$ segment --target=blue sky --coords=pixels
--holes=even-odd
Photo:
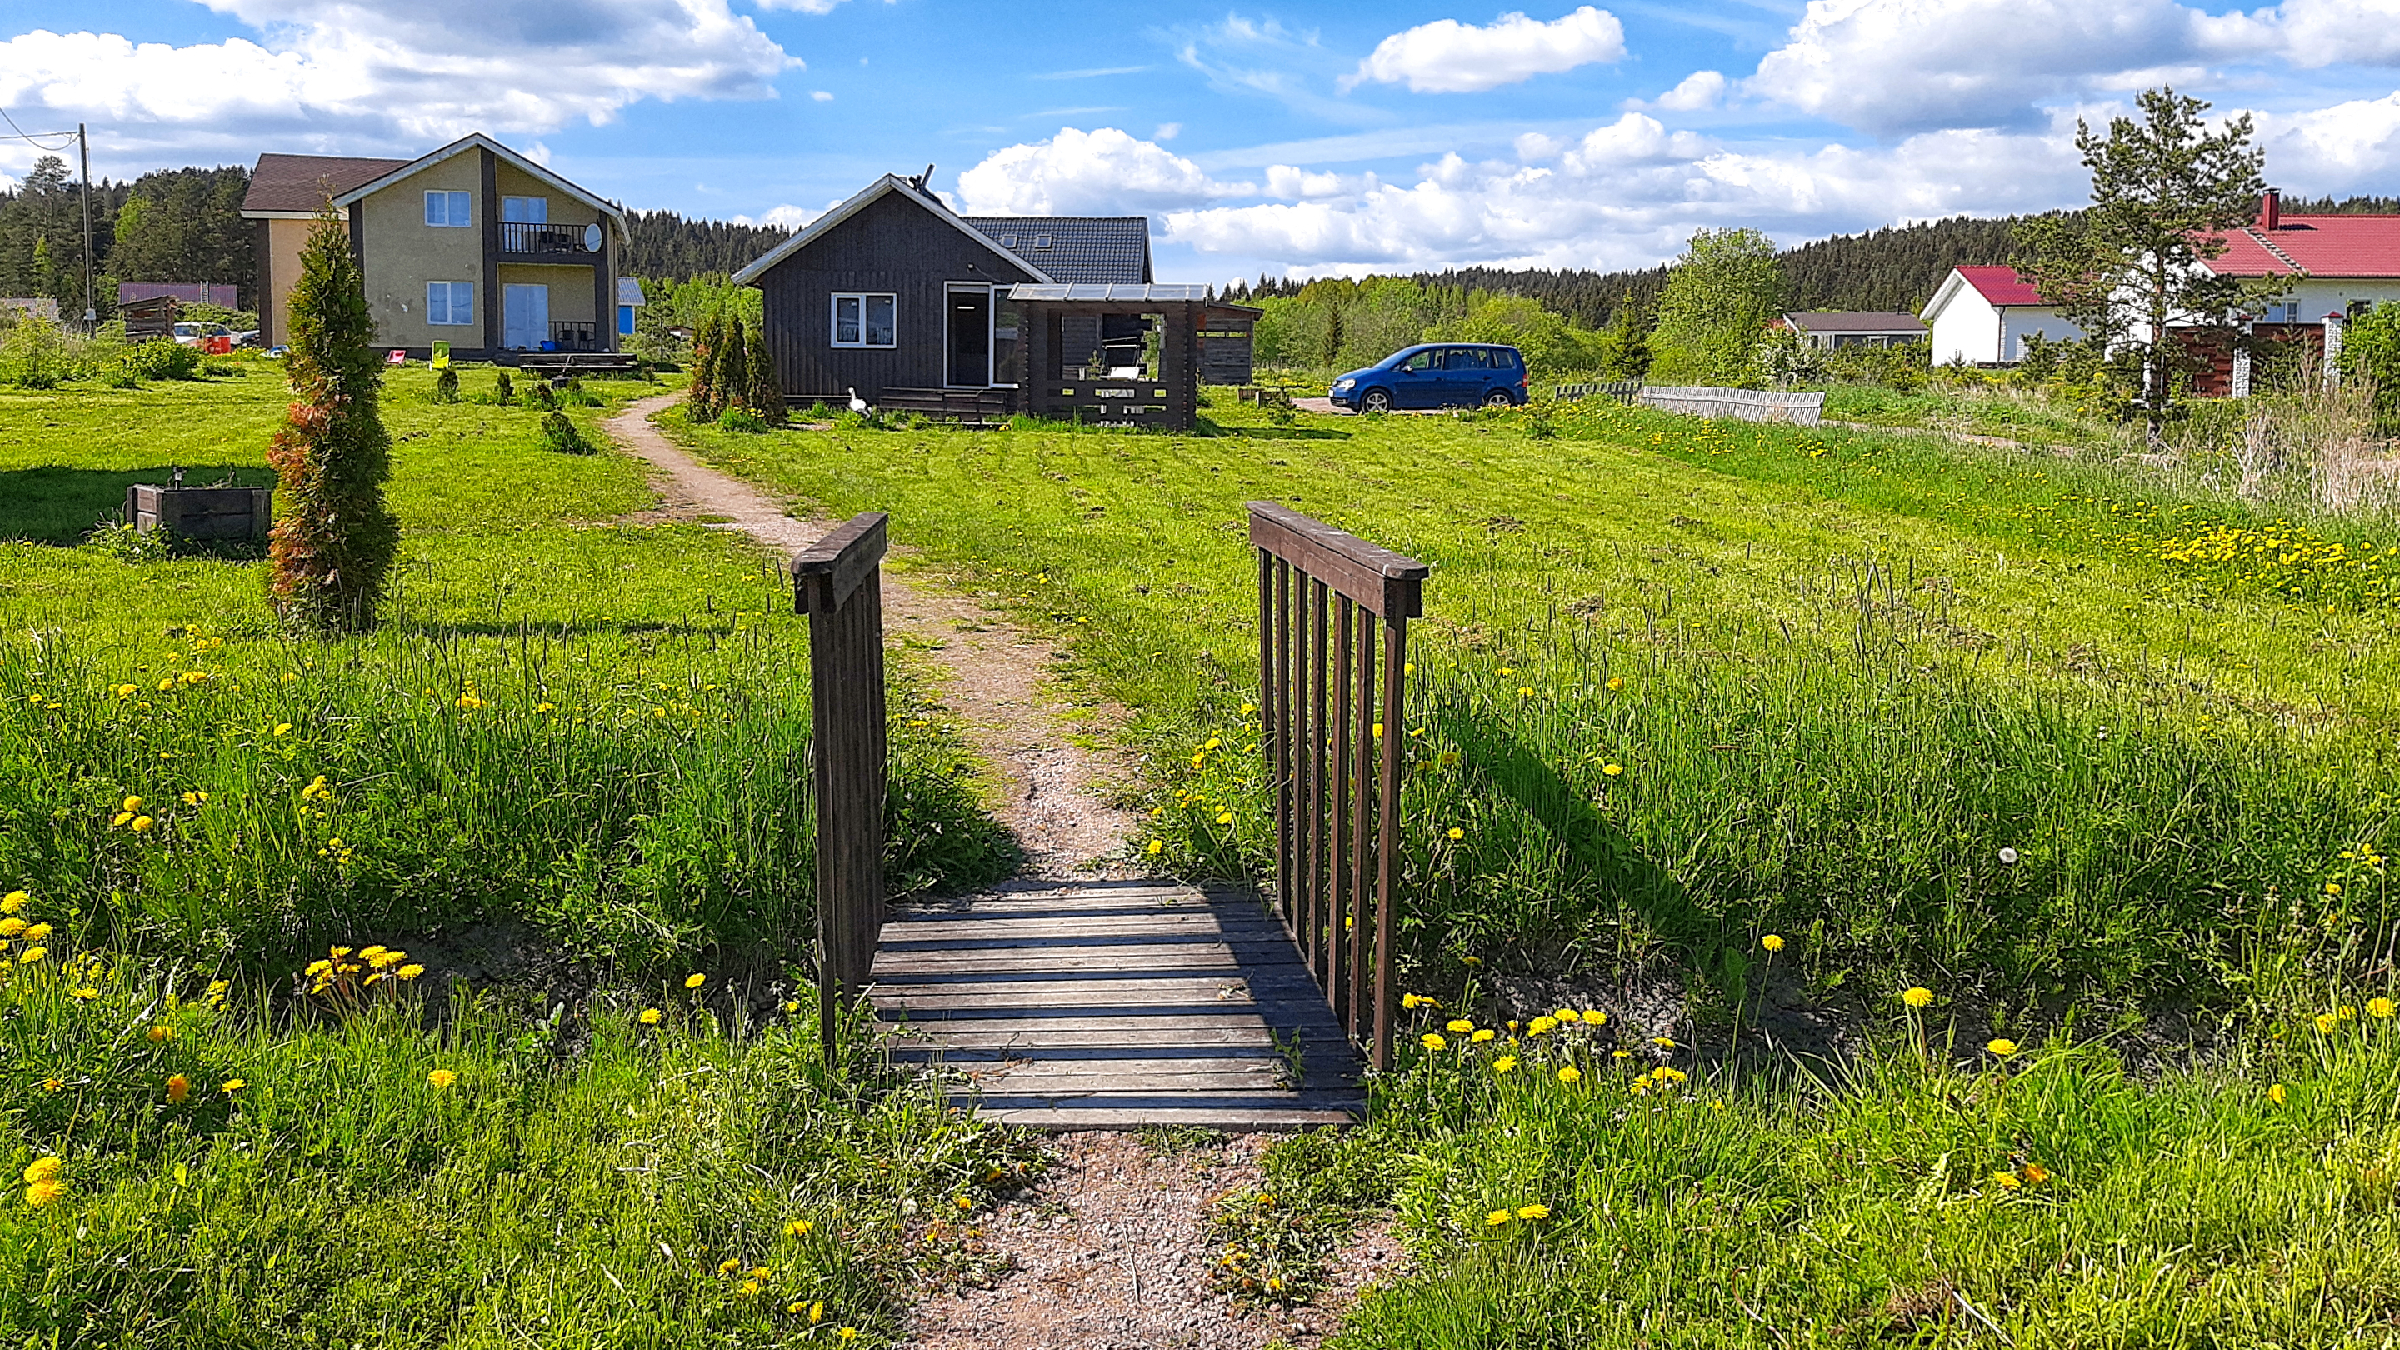
[[[1753,224],[1783,242],[1955,213],[1995,214],[2073,203],[2085,186],[2071,143],[2075,117],[2104,118],[2161,81],[2256,115],[2270,179],[2292,192],[2400,194],[2400,0],[2295,0],[2259,7],[2163,0],[1637,0],[1506,9],[1435,3],[1245,5],[1189,10],[1078,1],[1031,6],[939,0],[11,0],[0,13],[0,106],[28,131],[90,121],[97,171],[122,178],[156,166],[247,162],[263,151],[408,155],[483,129],[626,205],[783,223],[804,221],[883,171],[936,167],[935,185],[964,209],[1000,212],[1140,212],[1152,217],[1162,278],[1216,281],[1260,272],[1353,273],[1481,263],[1608,268],[1663,261],[1698,226]],[[0,177],[24,172],[32,152],[0,147]]]

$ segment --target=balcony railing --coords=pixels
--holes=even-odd
[[[562,352],[599,352],[608,350],[600,326],[591,321],[553,321],[550,326],[552,344],[555,350]]]
[[[501,222],[500,250],[505,253],[524,254],[585,254],[591,252],[587,247],[587,226],[583,225],[524,222]]]

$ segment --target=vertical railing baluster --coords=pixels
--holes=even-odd
[[[1381,780],[1378,803],[1380,818],[1378,861],[1374,1040],[1372,1062],[1378,1070],[1389,1068],[1395,997],[1395,896],[1401,780],[1401,752],[1406,733],[1402,725],[1404,681],[1406,666],[1406,619],[1386,615],[1383,687],[1384,727]]]
[[[1326,752],[1327,746],[1327,666],[1326,627],[1328,611],[1328,586],[1321,580],[1314,580],[1311,589],[1312,610],[1310,617],[1312,668],[1309,690],[1312,709],[1308,760],[1310,777],[1309,932],[1308,956],[1311,969],[1321,983],[1330,970],[1323,953],[1327,940],[1323,935],[1330,910],[1330,886],[1326,878],[1328,849]]]
[[[1372,858],[1375,844],[1370,826],[1374,798],[1376,649],[1374,641],[1376,617],[1362,607],[1358,620],[1359,674],[1356,696],[1358,704],[1355,769],[1356,779],[1353,818],[1352,890],[1357,916],[1350,938],[1353,978],[1349,994],[1347,1023],[1355,1040],[1365,1029],[1365,991],[1371,983],[1365,957],[1375,918]]]
[[[1331,892],[1327,927],[1328,975],[1323,987],[1346,1032],[1352,1030],[1345,1012],[1349,1001],[1348,986],[1355,977],[1355,964],[1347,959],[1349,937],[1353,924],[1350,887],[1352,834],[1349,818],[1352,794],[1349,778],[1352,757],[1350,739],[1356,606],[1346,594],[1338,598],[1335,677],[1331,685],[1335,717],[1331,728],[1334,754],[1332,820],[1328,852],[1328,867]]]
[[[1291,730],[1289,691],[1289,593],[1293,568],[1289,562],[1278,558],[1276,569],[1274,708],[1278,732],[1275,742],[1274,782],[1277,805],[1277,908],[1279,918],[1288,926],[1291,922],[1292,847]]]

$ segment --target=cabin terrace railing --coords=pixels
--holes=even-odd
[[[886,513],[870,512],[849,519],[800,554],[793,564],[796,609],[810,618],[813,783],[816,813],[816,892],[820,1034],[827,1069],[836,1062],[837,1027],[847,1002],[867,985],[886,912],[882,863],[887,751],[886,695],[882,646],[880,566],[886,550]]]
[[[1395,1001],[1396,884],[1407,622],[1422,613],[1422,586],[1430,568],[1277,504],[1249,503],[1250,536],[1258,561],[1261,743],[1270,774],[1276,826],[1275,906],[1341,1024],[1379,1070],[1390,1067]]]

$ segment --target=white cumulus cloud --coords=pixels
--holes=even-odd
[[[1078,214],[1139,213],[1188,207],[1218,198],[1254,193],[1255,184],[1216,182],[1190,160],[1112,126],[1088,131],[1064,127],[1048,141],[1014,145],[998,150],[959,176],[959,194],[969,214]]]
[[[800,63],[721,0],[586,0],[567,6],[540,0],[417,0],[399,6],[350,0],[204,0],[258,30],[260,38],[185,45],[141,43],[110,33],[29,31],[0,42],[0,106],[50,122],[84,120],[109,126],[108,142],[118,154],[246,160],[261,150],[415,153],[477,129],[500,134],[545,132],[576,121],[604,125],[630,104],[645,100],[772,98],[776,76]]]
[[[1344,91],[1366,82],[1405,84],[1414,93],[1478,92],[1593,63],[1619,61],[1626,52],[1622,24],[1609,12],[1585,5],[1554,21],[1536,21],[1521,13],[1504,14],[1488,26],[1465,25],[1451,19],[1436,20],[1387,37],[1340,83]]]
[[[1714,107],[1722,98],[1727,86],[1726,76],[1716,70],[1698,70],[1687,76],[1675,86],[1654,100],[1649,106],[1665,111],[1698,111]]]

